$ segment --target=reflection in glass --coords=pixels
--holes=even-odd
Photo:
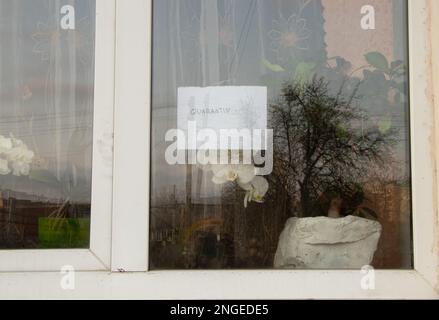
[[[374,267],[386,269],[412,268],[411,239],[411,197],[409,143],[409,119],[407,79],[406,2],[401,0],[372,1],[375,24],[366,30],[361,22],[364,0],[289,0],[271,1],[249,0],[185,1],[162,0],[154,2],[152,146],[151,265],[152,269],[321,268],[353,268],[365,255]],[[269,127],[274,129],[274,170],[266,179],[270,185],[262,203],[254,201],[245,206],[246,190],[235,183],[215,183],[215,173],[197,165],[169,165],[164,159],[168,145],[164,135],[171,129],[177,128],[177,109],[178,87],[261,86],[268,88]]]
[[[75,248],[85,248],[89,247],[90,221],[92,144],[94,72],[95,1],[21,0],[0,0],[0,225],[0,249]]]

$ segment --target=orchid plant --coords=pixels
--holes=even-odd
[[[0,175],[8,175],[12,173],[15,176],[29,176],[32,162],[35,156],[34,152],[29,149],[25,143],[21,140],[17,139],[10,133],[10,137],[5,137],[0,134]]]
[[[205,166],[204,169],[212,172],[213,174],[212,182],[217,185],[222,185],[228,183],[237,183],[238,186],[246,192],[244,199],[244,207],[247,208],[250,202],[263,203],[265,195],[266,195],[269,189],[269,182],[263,177],[257,175],[257,168],[252,165],[242,164],[229,164],[227,165],[213,165]]]

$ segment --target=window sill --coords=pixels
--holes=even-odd
[[[439,293],[416,271],[376,271],[376,290],[362,290],[361,285],[361,280],[363,276],[360,271],[249,271],[242,272],[232,271],[200,271],[178,272],[123,273],[93,272],[76,272],[75,277],[75,290],[63,290],[60,284],[64,275],[57,273],[0,273],[0,299],[149,299],[153,300],[164,299],[288,299],[439,299]]]

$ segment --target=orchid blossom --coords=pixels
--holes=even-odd
[[[264,198],[267,193],[269,189],[269,184],[267,180],[263,177],[259,176],[256,176],[250,183],[246,184],[240,184],[241,188],[243,188],[246,192],[247,190],[244,200],[244,207],[247,208],[248,204],[249,203],[253,201],[259,203],[263,203]]]
[[[0,175],[7,175],[11,173],[16,176],[28,176],[30,173],[31,165],[35,156],[33,151],[29,150],[26,144],[22,141],[16,138],[12,135],[8,138],[0,135]]]

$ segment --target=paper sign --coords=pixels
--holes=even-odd
[[[262,130],[267,130],[267,88],[254,86],[223,86],[221,87],[183,87],[178,89],[178,129],[188,132],[188,123],[195,122],[197,131],[204,129],[210,129],[215,131],[219,137],[221,130],[241,130],[246,129],[253,131],[257,129]],[[224,149],[228,146],[222,145],[218,149]],[[251,146],[244,146],[244,149],[251,149]]]

